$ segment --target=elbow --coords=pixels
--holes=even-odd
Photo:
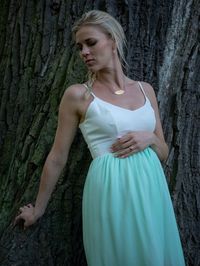
[[[167,160],[169,153],[169,149],[167,144],[165,143],[164,142],[162,155],[160,159],[163,163],[164,162]]]
[[[57,168],[62,169],[63,169],[66,163],[67,159],[67,158],[66,154],[56,154],[52,152],[50,152],[47,158],[47,163],[51,164],[52,165]]]

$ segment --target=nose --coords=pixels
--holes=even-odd
[[[90,52],[88,47],[87,46],[83,46],[81,52],[81,54],[83,57],[89,54]]]

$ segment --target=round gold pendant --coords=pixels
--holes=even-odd
[[[120,95],[124,94],[125,91],[123,90],[118,90],[114,92],[116,95]]]

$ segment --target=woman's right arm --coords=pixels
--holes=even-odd
[[[62,171],[66,163],[68,156],[69,151],[74,138],[79,121],[78,106],[78,101],[73,89],[74,88],[68,88],[65,92],[61,101],[60,108],[59,106],[58,124],[56,133],[53,145],[44,165],[41,177],[38,194],[36,199],[35,208],[30,204],[20,208],[20,213],[15,219],[15,223],[22,219],[24,220],[24,227],[27,227],[34,223],[38,218],[42,216],[45,211],[48,202],[53,190]]]

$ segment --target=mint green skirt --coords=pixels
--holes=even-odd
[[[83,235],[84,245],[88,266],[181,266],[185,265],[178,231],[173,208],[166,181],[161,164],[156,154],[150,147],[143,151],[123,159],[116,158],[110,153],[104,155],[96,158],[91,163],[84,188],[83,201]]]

